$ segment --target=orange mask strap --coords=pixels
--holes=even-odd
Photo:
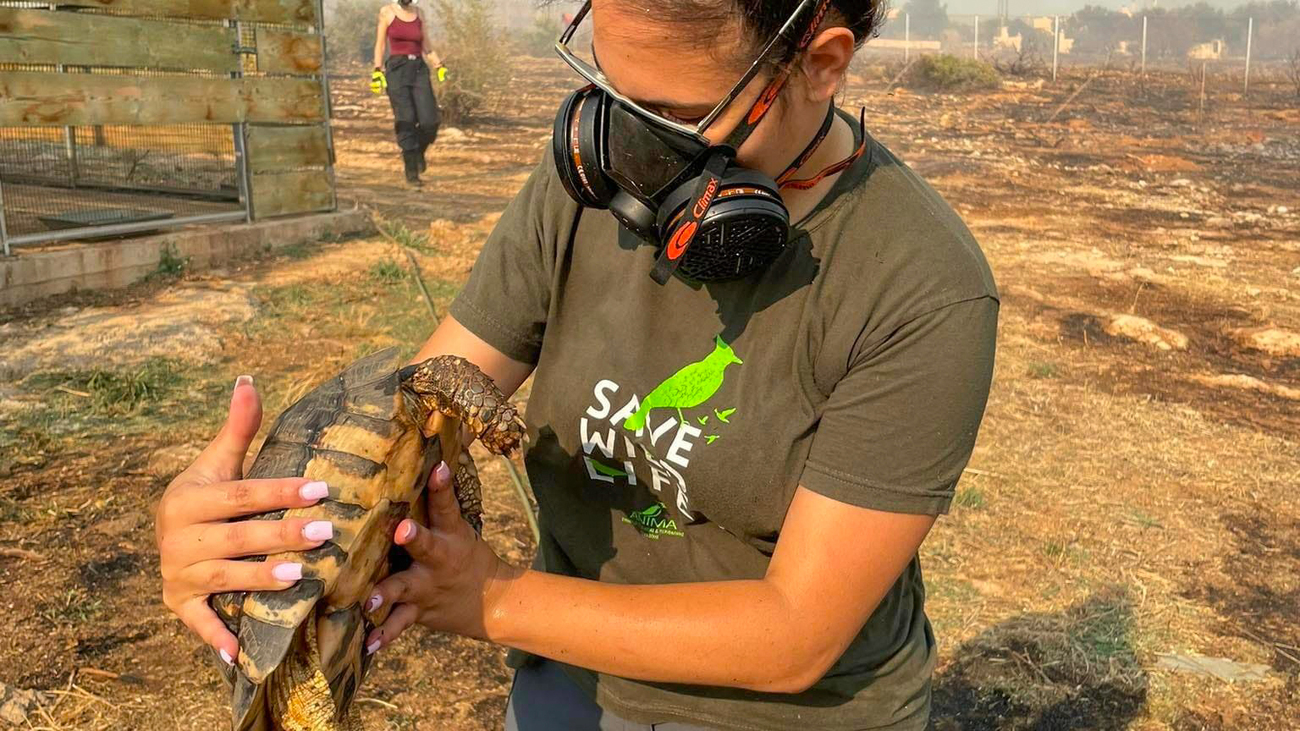
[[[861,142],[852,154],[846,158],[825,168],[812,177],[799,179],[791,179],[794,171],[790,171],[778,179],[779,189],[807,190],[811,189],[830,176],[840,173],[854,164],[866,152],[867,138],[865,130],[865,107],[860,114]]]

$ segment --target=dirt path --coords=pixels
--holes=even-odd
[[[1050,124],[1046,122],[1083,77],[1050,88],[1031,85],[975,97],[884,92],[884,82],[870,73],[850,83],[845,103],[867,105],[869,129],[922,173],[963,213],[990,257],[1004,294],[998,371],[984,431],[954,512],[941,522],[922,555],[943,656],[935,689],[938,729],[1291,729],[1300,726],[1300,537],[1300,195],[1293,182],[1300,155],[1300,111],[1264,86],[1248,100],[1222,94],[1199,121],[1181,76],[1155,77],[1142,88],[1121,75],[1100,77]],[[433,327],[402,256],[386,238],[296,248],[285,256],[117,293],[73,296],[0,317],[0,585],[6,588],[6,631],[0,633],[0,684],[47,691],[45,728],[207,729],[223,725],[228,700],[208,657],[158,602],[151,508],[172,474],[215,429],[235,375],[254,372],[272,414],[360,353],[395,343],[411,352]],[[336,84],[338,170],[345,197],[372,209],[419,249],[418,264],[442,313],[500,211],[537,160],[549,138],[552,110],[570,83],[554,62],[527,62],[512,83],[514,117],[445,135],[432,152],[426,191],[402,188],[385,104],[358,85]],[[375,728],[499,729],[509,679],[499,649],[415,631],[383,655],[362,693],[362,709]],[[531,555],[531,540],[501,463],[486,462],[488,534],[496,550],[521,563]],[[1161,668],[1162,655],[1191,653],[1267,666],[1263,679],[1233,683]]]

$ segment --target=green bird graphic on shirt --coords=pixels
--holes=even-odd
[[[743,364],[729,345],[717,336],[714,351],[702,360],[685,366],[652,390],[641,403],[638,409],[625,421],[624,426],[628,431],[637,431],[643,428],[650,413],[656,409],[676,409],[680,423],[686,423],[681,410],[697,407],[705,403],[716,394],[723,384],[725,368],[732,364]]]

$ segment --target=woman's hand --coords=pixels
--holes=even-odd
[[[238,642],[206,602],[210,594],[229,591],[276,590],[292,586],[302,575],[301,564],[289,562],[252,562],[233,560],[239,557],[313,548],[333,536],[329,522],[298,519],[229,522],[235,518],[283,508],[305,507],[314,504],[327,495],[327,485],[302,478],[242,480],[242,466],[249,447],[261,423],[261,403],[250,376],[241,376],[236,382],[227,420],[221,431],[191,465],[171,482],[159,503],[156,516],[156,534],[160,556],[164,603],[199,637],[218,651],[229,664],[238,653]]]
[[[386,603],[394,606],[386,621],[366,639],[367,652],[372,653],[389,644],[405,629],[418,622],[431,629],[488,640],[487,623],[508,582],[519,571],[500,559],[463,519],[452,489],[452,475],[446,464],[441,462],[432,473],[428,484],[427,501],[431,527],[422,526],[409,519],[402,521],[395,530],[395,542],[407,550],[414,562],[407,570],[392,575],[379,584],[366,607],[371,613]]]

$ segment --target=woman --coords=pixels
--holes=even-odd
[[[374,53],[374,68],[377,85],[371,86],[381,92],[385,86],[393,110],[398,145],[402,151],[406,181],[413,186],[420,186],[420,175],[426,168],[425,152],[437,137],[441,115],[431,84],[430,65],[441,72],[444,67],[432,45],[427,21],[415,6],[418,0],[398,0],[393,4],[385,5],[380,9]],[[385,48],[389,54],[385,63]]]
[[[998,302],[992,275],[968,230],[935,192],[845,115],[828,113],[854,53],[882,22],[879,2],[863,0],[595,0],[589,21],[599,72],[565,57],[591,84],[565,102],[554,148],[505,212],[450,313],[416,358],[454,352],[479,364],[509,394],[530,376],[528,472],[540,507],[542,540],[533,570],[507,565],[458,518],[444,466],[430,480],[431,528],[404,521],[394,535],[416,564],[379,585],[371,606],[394,605],[391,617],[366,640],[376,652],[413,624],[508,645],[516,675],[506,716],[510,729],[924,729],[937,646],[926,615],[917,549],[949,503],[972,450],[991,380]],[[239,482],[239,466],[260,420],[259,396],[241,379],[223,432],[163,497],[159,527],[166,602],[207,642],[233,657],[238,644],[204,603],[211,591],[289,587],[296,567],[245,564],[197,537],[233,528],[216,521],[256,511],[309,504],[299,481]],[[237,523],[249,554],[311,546],[297,523]],[[781,205],[794,223],[775,254],[752,244]],[[673,176],[690,181],[680,210],[649,189]],[[699,126],[711,147],[678,167],[673,155],[690,154]],[[660,209],[658,234],[649,234],[639,206]],[[719,276],[710,263],[725,260],[748,274]],[[762,191],[774,178],[782,180],[779,202]]]

